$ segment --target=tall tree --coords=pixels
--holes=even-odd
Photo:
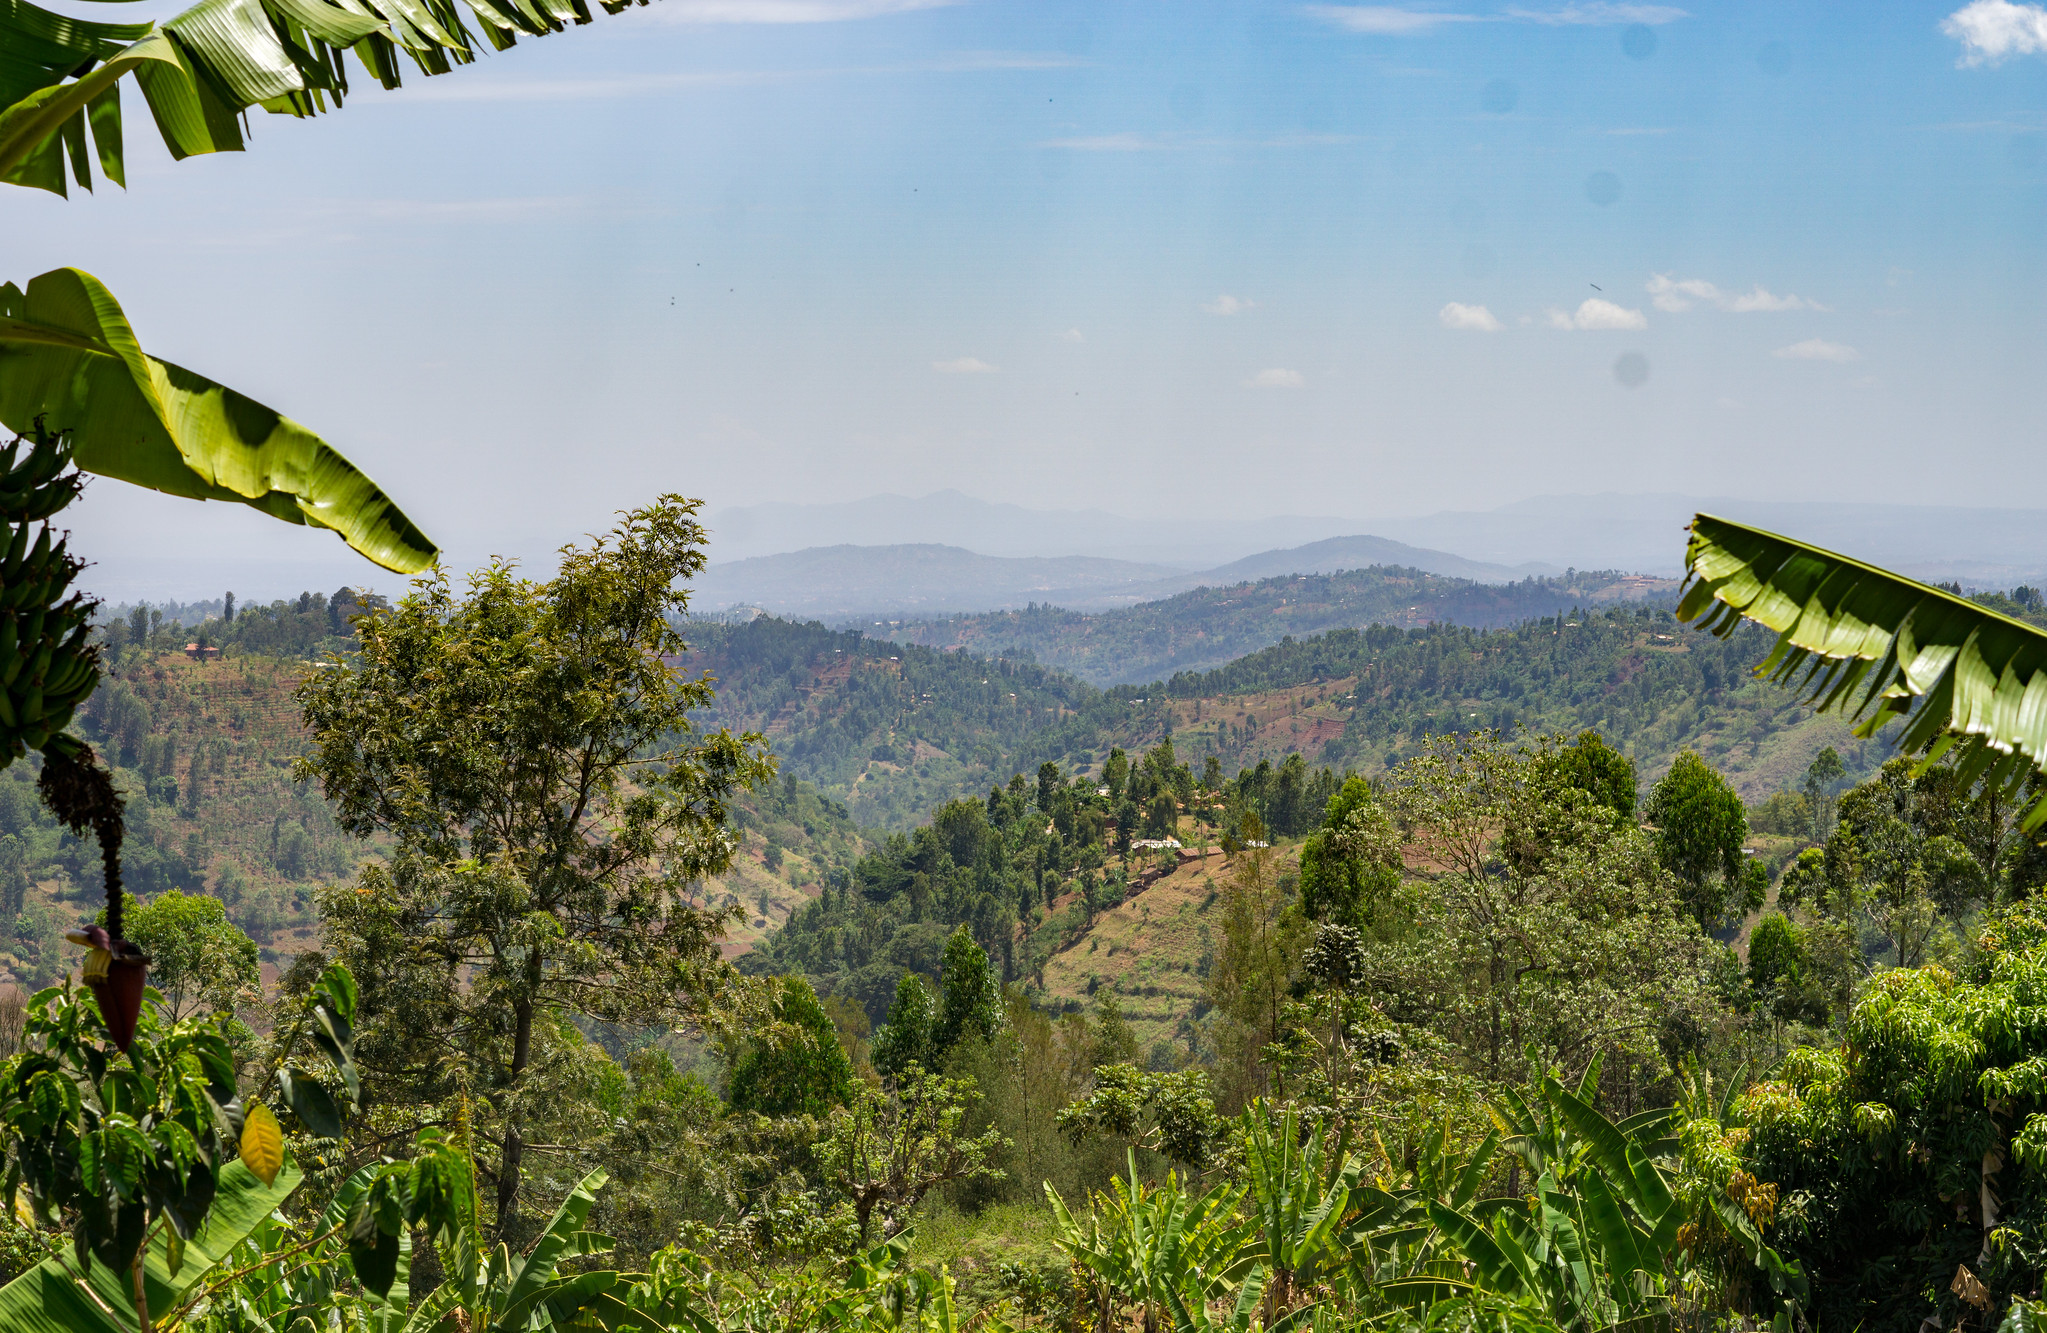
[[[21,838],[13,834],[0,836],[0,916],[9,922],[24,909],[30,882],[25,862],[25,849]]]
[[[203,892],[189,895],[172,888],[146,904],[130,902],[126,917],[128,938],[151,957],[150,981],[162,995],[164,1016],[171,1023],[206,1010],[232,1014],[243,1001],[261,995],[260,954],[255,942],[229,920],[221,900]]]
[[[771,1007],[774,1026],[743,1042],[729,1081],[729,1100],[735,1108],[771,1115],[827,1115],[833,1107],[849,1105],[853,1099],[854,1070],[832,1019],[821,1006],[810,983],[799,975],[780,978],[778,995]]]
[[[1682,752],[1652,793],[1647,816],[1656,827],[1655,842],[1659,862],[1686,885],[1687,905],[1703,930],[1719,926],[1741,881],[1743,847],[1748,831],[1745,805],[1727,781],[1693,752]]]
[[[1375,908],[1398,889],[1401,871],[1398,834],[1364,778],[1349,777],[1328,805],[1321,828],[1311,835],[1301,850],[1300,875],[1302,909],[1313,919],[1362,930],[1368,928]]]
[[[725,918],[691,906],[695,885],[729,867],[735,845],[726,809],[734,790],[764,782],[773,772],[760,737],[700,733],[690,714],[714,701],[709,681],[684,679],[664,662],[687,649],[676,628],[689,602],[681,584],[704,564],[696,501],[666,495],[587,547],[564,547],[558,575],[544,583],[522,579],[501,559],[475,573],[460,596],[441,572],[419,581],[400,605],[358,620],[358,654],[317,669],[297,691],[315,749],[294,771],[321,782],[344,829],[397,840],[392,866],[366,868],[358,885],[325,895],[328,941],[363,981],[367,1063],[404,1078],[449,1060],[468,1066],[497,1116],[502,1147],[493,1173],[500,1232],[510,1227],[519,1207],[523,1157],[521,1085],[545,1017],[583,1012],[613,1022],[682,1022],[712,1013],[729,972],[715,946]]]
[[[991,1037],[1002,1022],[1003,1007],[1000,983],[991,970],[988,957],[963,924],[948,939],[942,962],[940,1005],[933,1028],[934,1059],[964,1041]]]

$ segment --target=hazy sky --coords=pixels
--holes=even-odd
[[[130,188],[64,200],[16,188],[0,194],[7,278],[76,264],[110,283],[151,351],[224,380],[319,430],[384,484],[459,564],[496,552],[536,555],[664,488],[722,505],[956,488],[993,500],[1151,515],[1400,514],[1490,506],[1545,492],[1666,491],[2047,506],[2040,456],[2047,133],[2047,10],[2032,5],[1494,3],[1416,7],[1286,4],[657,0],[390,94],[362,78],[344,113],[308,122],[256,115],[250,152],[169,163],[129,89]],[[326,536],[100,484],[75,524],[109,591],[231,581],[264,596],[351,573],[391,588]]]

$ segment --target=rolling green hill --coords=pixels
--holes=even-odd
[[[130,647],[113,650],[112,672],[79,715],[78,729],[112,765],[127,804],[122,866],[128,891],[147,899],[169,888],[214,894],[272,962],[315,941],[314,888],[353,874],[359,861],[379,849],[338,829],[319,790],[290,780],[289,762],[307,748],[292,691],[306,668],[302,658],[240,654],[201,663],[178,651]],[[728,953],[749,949],[816,890],[831,866],[849,864],[869,847],[841,804],[791,776],[762,792],[741,794],[733,818],[744,834],[734,869],[703,889],[707,901],[740,903],[747,917],[727,935]],[[0,982],[42,983],[76,954],[61,933],[100,908],[102,891],[97,849],[60,830],[36,798],[32,763],[16,763],[0,774],[0,839],[16,838],[25,879],[18,902],[0,902]],[[305,631],[293,641],[289,622],[249,616],[250,637],[286,635],[288,649],[346,646],[331,635],[324,607],[307,609]]]
[[[855,823],[907,829],[947,798],[981,793],[1049,760],[1070,771],[1098,771],[1112,746],[1141,750],[1171,735],[1184,759],[1216,757],[1226,773],[1298,750],[1313,762],[1372,774],[1394,763],[1426,733],[1490,726],[1574,731],[1595,726],[1633,756],[1649,781],[1683,748],[1701,749],[1755,801],[1783,787],[1824,745],[1834,745],[1858,774],[1878,764],[1887,747],[1855,740],[1838,720],[1813,718],[1789,693],[1751,678],[1770,641],[1750,628],[1723,642],[1678,626],[1666,610],[1611,605],[1489,631],[1459,627],[1345,629],[1280,643],[1211,671],[1179,673],[1167,681],[1102,690],[1036,664],[995,661],[763,617],[743,625],[697,624],[689,664],[720,679],[715,721],[768,734],[785,768],[846,805]]]

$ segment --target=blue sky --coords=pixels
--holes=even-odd
[[[532,558],[662,489],[725,505],[945,489],[1036,506],[1139,513],[1392,515],[1498,505],[1545,492],[1629,491],[2047,506],[2039,452],[2047,145],[2047,9],[1992,0],[1936,5],[1480,5],[897,3],[882,0],[661,0],[388,94],[365,85],[343,113],[307,123],[259,116],[248,153],[169,163],[130,92],[131,187],[64,201],[17,189],[0,196],[9,278],[77,264],[111,284],[151,350],[232,383],[320,431],[385,484],[461,565],[497,551]],[[319,537],[104,485],[77,526],[107,590],[165,595],[195,576],[275,592],[366,573]]]

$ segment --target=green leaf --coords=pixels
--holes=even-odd
[[[188,498],[234,500],[289,522],[333,529],[361,554],[395,572],[412,573],[432,566],[437,549],[375,484],[319,437],[287,418],[203,376],[144,354],[116,299],[95,277],[65,267],[31,279],[25,293],[11,284],[0,286],[0,423],[19,433],[43,417],[51,428],[71,431],[79,469]]]
[[[1473,1263],[1484,1286],[1511,1296],[1533,1288],[1533,1264],[1511,1236],[1487,1230],[1468,1216],[1431,1201],[1425,1206],[1436,1227]]]
[[[1902,717],[1900,748],[1929,762],[1954,752],[1965,784],[1983,784],[2013,800],[2047,757],[2047,633],[1938,589],[1791,538],[1700,513],[1692,524],[1686,562],[1692,579],[1677,613],[1724,637],[1745,617],[1779,632],[1778,642],[1757,673],[1800,689],[1815,707],[1861,718],[1858,733],[1867,736]],[[2025,818],[2028,831],[2047,821],[2047,795],[2043,795]]]
[[[1592,1159],[1625,1201],[1652,1227],[1673,1207],[1673,1200],[1659,1170],[1606,1117],[1552,1080],[1545,1080],[1544,1090],[1558,1114],[1587,1144]]]
[[[340,1112],[328,1090],[308,1076],[287,1069],[279,1071],[278,1080],[281,1093],[286,1103],[311,1134],[319,1138],[339,1139],[344,1132]]]
[[[527,1255],[507,1300],[514,1307],[553,1279],[559,1262],[573,1251],[584,1222],[595,1203],[595,1192],[608,1181],[608,1173],[600,1169],[590,1172],[565,1199]]]
[[[145,1287],[151,1311],[169,1312],[254,1229],[288,1198],[301,1179],[297,1167],[288,1165],[268,1186],[237,1161],[220,1170],[217,1195],[203,1225],[185,1242],[177,1274],[171,1272],[165,1228],[156,1229],[145,1263]],[[34,1267],[0,1289],[0,1327],[11,1333],[93,1333],[97,1330],[133,1330],[132,1277],[92,1260],[82,1288],[72,1275],[75,1256],[68,1249]]]
[[[349,52],[387,89],[402,82],[395,54],[402,49],[424,75],[441,74],[477,58],[476,41],[447,0],[203,0],[161,24],[92,24],[42,9],[26,0],[0,2],[0,100],[0,179],[64,195],[66,155],[79,184],[91,187],[84,132],[89,119],[103,173],[120,183],[124,178],[117,82],[133,72],[173,158],[243,148],[242,114],[252,107],[304,118],[341,106]],[[506,49],[521,36],[541,36],[591,19],[585,0],[466,0],[493,50]],[[610,14],[648,0],[599,0]]]

